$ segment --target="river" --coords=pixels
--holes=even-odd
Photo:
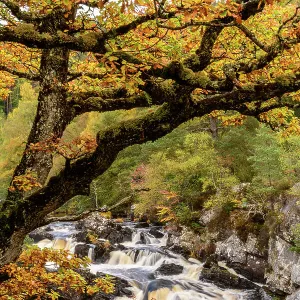
[[[124,250],[112,251],[109,257],[105,263],[97,263],[93,262],[94,252],[94,246],[90,244],[88,255],[92,261],[89,267],[91,272],[95,274],[98,272],[109,274],[126,280],[130,283],[134,298],[122,297],[116,297],[115,300],[127,299],[144,300],[209,300],[214,299],[231,300],[250,299],[251,291],[241,290],[221,289],[212,284],[201,281],[199,279],[203,264],[199,261],[193,258],[187,259],[166,249],[167,235],[161,227],[141,228],[134,228],[136,223],[129,222],[121,224],[131,228],[133,232],[131,241],[122,243]],[[75,223],[65,222],[50,224],[51,234],[55,237],[53,241],[47,240],[41,240],[37,244],[40,248],[49,247],[57,249],[65,249],[74,253],[76,243],[72,236],[78,232],[75,227]],[[168,265],[177,267],[177,275],[163,275],[156,269],[165,267]],[[156,238],[148,232],[152,228],[161,233],[161,238]]]

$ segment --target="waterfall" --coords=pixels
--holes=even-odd
[[[94,252],[95,246],[91,244],[89,244],[90,247],[88,251],[88,258],[93,262],[95,258],[95,250]]]
[[[130,256],[129,256],[125,253],[121,251],[112,251],[110,254],[110,258],[108,262],[108,264],[112,265],[125,264],[134,264],[134,262],[131,258]]]
[[[64,250],[66,247],[67,243],[65,239],[58,238],[57,237],[54,241],[52,248],[58,250]]]
[[[122,250],[111,251],[109,259],[104,263],[99,264],[94,263],[95,253],[95,246],[91,244],[87,244],[89,248],[85,247],[88,256],[92,262],[89,268],[94,275],[98,272],[112,275],[126,280],[132,286],[127,289],[133,292],[133,296],[128,296],[118,297],[114,300],[130,300],[130,299],[143,300],[243,300],[247,292],[232,290],[226,290],[220,289],[209,283],[202,282],[198,279],[202,269],[202,263],[195,259],[190,258],[189,260],[164,248],[166,246],[168,238],[168,233],[166,233],[160,238],[155,238],[155,230],[163,233],[160,228],[154,228],[153,235],[149,233],[151,228],[133,228],[132,241],[122,243]],[[41,248],[48,248],[69,250],[73,254],[76,245],[86,243],[75,243],[72,235],[75,231],[75,226],[69,223],[55,223],[51,225],[54,232],[54,241],[47,239],[41,240],[36,244]],[[183,267],[183,271],[179,274],[175,275],[163,275],[162,269],[169,264],[175,264]],[[124,226],[134,226],[135,224],[126,223]],[[53,267],[49,261],[46,267]]]
[[[53,245],[53,241],[52,241],[48,239],[44,239],[40,241],[37,243],[37,246],[42,249],[45,248],[51,248]]]

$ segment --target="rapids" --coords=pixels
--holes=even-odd
[[[168,236],[159,227],[155,228],[165,234],[160,238],[156,238],[149,233],[151,228],[134,228],[135,223],[128,222],[122,225],[132,228],[133,232],[131,241],[122,243],[124,250],[114,251],[110,252],[110,257],[106,262],[101,264],[93,262],[94,254],[94,245],[89,244],[88,256],[93,261],[90,265],[90,272],[96,274],[99,272],[109,274],[124,279],[129,282],[135,298],[121,297],[116,297],[115,300],[177,300],[209,300],[213,299],[220,300],[247,300],[249,291],[224,289],[221,289],[212,284],[200,281],[199,278],[202,268],[202,263],[193,258],[188,260],[181,256],[170,251],[165,248]],[[81,243],[76,243],[72,236],[73,234],[78,232],[75,228],[75,223],[65,222],[50,224],[55,239],[53,241],[45,239],[38,242],[37,244],[40,248],[49,247],[68,250],[73,254],[76,245]],[[166,276],[162,275],[156,270],[165,264],[174,264],[178,266],[182,266],[182,271],[179,275]]]

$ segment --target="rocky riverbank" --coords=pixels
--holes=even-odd
[[[234,289],[251,290],[252,292],[235,299],[272,299],[272,295],[280,299],[295,300],[300,299],[300,254],[291,250],[293,243],[293,235],[292,228],[300,222],[300,210],[298,204],[299,199],[294,196],[288,195],[276,201],[276,209],[270,209],[271,213],[263,217],[258,214],[251,214],[244,210],[237,210],[227,213],[218,209],[203,211],[199,221],[202,228],[196,233],[185,227],[169,225],[162,227],[151,226],[147,223],[121,223],[104,218],[98,213],[94,213],[85,219],[71,224],[67,231],[74,244],[72,251],[80,257],[89,256],[96,265],[118,264],[131,265],[139,263],[139,259],[143,258],[151,267],[156,266],[156,270],[143,270],[147,273],[145,281],[151,280],[155,282],[163,276],[176,276],[185,272],[191,257],[198,259],[198,264],[202,266],[196,276],[198,281],[212,283],[221,289]],[[66,248],[68,243],[63,233],[52,225],[38,229],[30,234],[35,241],[45,245],[45,241],[52,242],[53,247],[59,249]],[[118,278],[124,280],[132,288],[119,293],[118,296],[126,297],[134,294],[130,276],[109,271]],[[109,269],[105,268],[97,272],[93,275],[104,273]],[[148,287],[139,283],[139,288],[144,290]],[[168,289],[173,284],[164,282]],[[178,254],[181,260],[186,263],[178,263]],[[157,265],[157,258],[162,261]],[[159,288],[163,284],[159,281]]]
[[[299,198],[291,195],[281,196],[276,203],[276,208],[269,211],[273,212],[263,217],[257,214],[249,215],[249,211],[237,210],[229,214],[217,209],[202,212],[200,219],[202,227],[201,231],[197,234],[185,227],[176,228],[172,227],[166,227],[169,233],[168,246],[173,249],[177,249],[186,255],[192,255],[203,261],[213,255],[217,261],[225,261],[227,265],[249,280],[266,285],[269,290],[274,293],[277,297],[290,300],[300,300],[300,254],[290,249],[294,246],[292,229],[296,224],[300,223],[300,209],[298,204]],[[216,269],[211,272],[215,273]]]
[[[84,272],[84,276],[88,282],[96,277],[103,276],[103,274],[109,274],[115,278],[117,288],[112,296],[99,293],[92,299],[131,299],[135,297],[140,300],[157,299],[238,299],[253,300],[272,299],[261,287],[246,279],[239,276],[218,263],[216,256],[208,256],[205,264],[189,257],[189,244],[183,242],[181,246],[171,242],[175,235],[167,232],[161,227],[151,226],[147,223],[119,223],[104,218],[96,212],[78,223],[55,223],[31,233],[31,237],[39,238],[46,237],[37,243],[42,247],[50,247],[69,250],[80,257],[89,256],[93,262],[90,268],[90,272]],[[184,238],[188,232],[179,236]],[[83,295],[77,299],[85,299]]]

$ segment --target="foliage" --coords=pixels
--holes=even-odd
[[[20,98],[18,107],[14,109],[12,113],[9,114],[7,118],[1,122],[0,133],[0,167],[1,171],[0,178],[0,198],[4,199],[7,193],[12,174],[14,169],[18,163],[25,147],[25,143],[27,139],[35,114],[37,103],[37,96],[36,92],[28,82],[25,82],[20,85]]]
[[[12,299],[19,300],[33,297],[36,299],[59,299],[61,292],[70,297],[74,297],[78,294],[92,295],[100,291],[108,294],[114,292],[114,285],[110,276],[95,279],[92,285],[88,284],[86,280],[77,272],[79,268],[88,266],[89,260],[85,258],[83,259],[76,257],[63,250],[59,251],[46,248],[42,250],[35,247],[30,247],[22,253],[17,262],[7,265],[0,270],[1,273],[6,273],[9,277],[9,279],[0,284],[0,293],[1,299]],[[45,265],[48,261],[52,262],[58,271],[47,271]]]
[[[293,238],[294,236],[293,240],[294,246],[291,247],[291,250],[296,252],[300,253],[300,223],[297,224],[292,227]]]
[[[293,110],[299,106],[300,66],[298,53],[300,49],[300,23],[298,3],[267,0],[240,1],[184,0],[156,1],[34,0],[4,1],[0,2],[0,97],[6,98],[17,76],[33,82],[31,86],[26,82],[21,86],[28,91],[7,119],[1,118],[0,150],[0,196],[3,200],[1,215],[5,216],[0,229],[0,263],[8,257],[4,252],[12,248],[14,228],[25,234],[44,220],[35,223],[34,217],[46,218],[50,211],[66,203],[72,212],[101,204],[112,204],[127,196],[137,202],[137,210],[150,212],[156,205],[164,205],[165,200],[160,191],[165,190],[178,195],[180,205],[176,208],[176,218],[190,218],[188,212],[205,207],[218,207],[231,210],[251,205],[266,208],[265,203],[281,190],[287,189],[298,179],[297,168],[290,166],[298,144],[281,140],[300,133],[300,122]],[[240,131],[236,126],[247,126],[247,114],[269,125],[273,131],[260,127],[255,130],[244,127]],[[235,185],[247,181],[251,185],[244,197],[233,192]],[[94,188],[94,198],[85,196],[92,181]],[[215,121],[210,127],[204,126],[203,116]],[[228,126],[222,139],[218,126]],[[234,143],[240,146],[240,151],[230,149]],[[150,143],[168,134],[165,140]],[[194,128],[184,123],[190,120]],[[145,146],[136,145],[148,142]],[[68,202],[75,195],[75,200]]]

